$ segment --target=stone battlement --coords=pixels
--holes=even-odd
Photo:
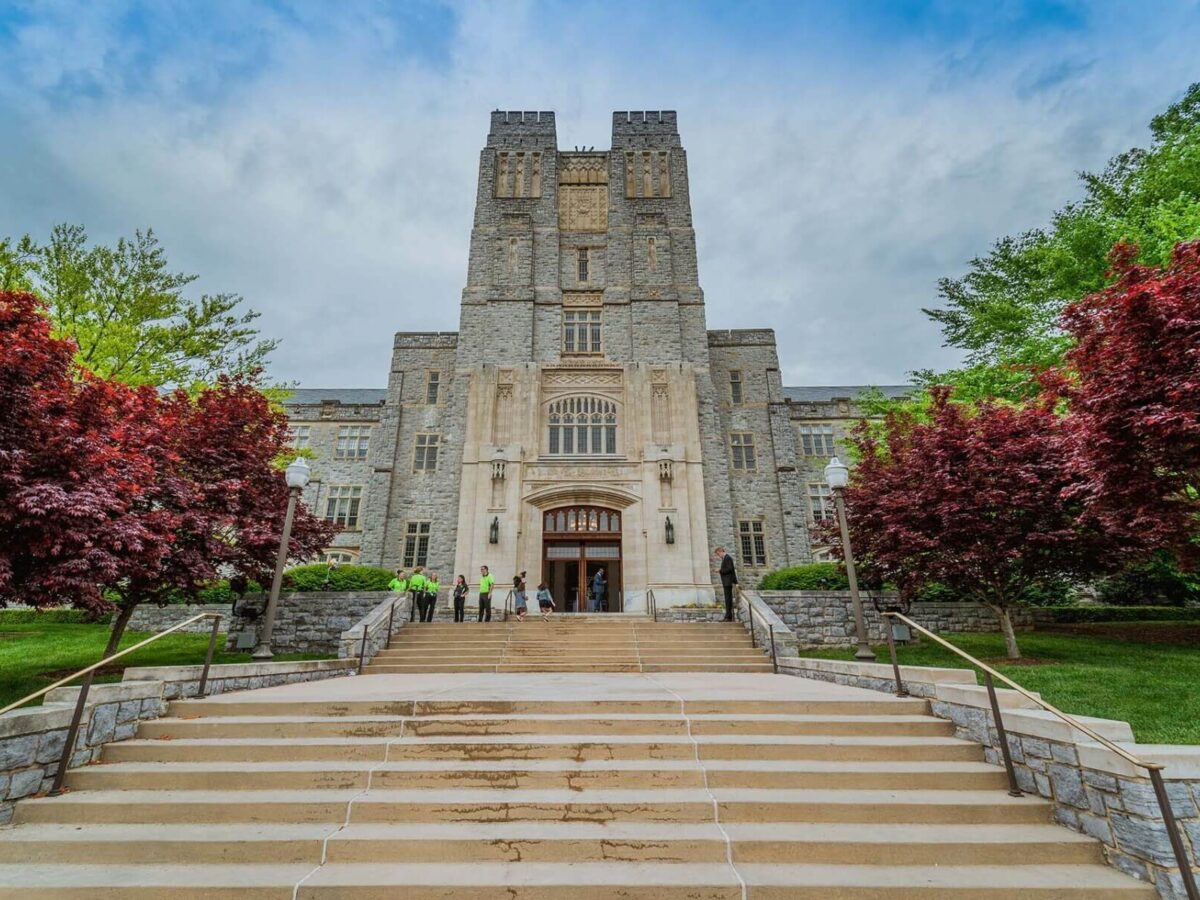
[[[661,111],[613,111],[613,135],[668,134],[677,134],[677,113],[673,110]]]
[[[555,113],[551,111],[508,111],[496,110],[491,113],[491,129],[493,133],[500,131],[514,131],[519,130],[523,133],[555,134]]]
[[[712,330],[707,331],[708,346],[713,347],[762,346],[775,346],[775,334],[773,329],[767,329],[734,329]]]
[[[397,332],[394,337],[394,349],[452,349],[457,346],[458,338],[458,332]]]

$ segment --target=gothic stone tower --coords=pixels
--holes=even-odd
[[[578,610],[584,586],[599,566],[609,573],[609,610],[642,611],[651,587],[660,606],[713,601],[712,545],[748,541],[752,558],[775,567],[810,557],[793,438],[781,387],[773,334],[765,331],[708,332],[698,275],[687,166],[673,112],[614,112],[611,151],[559,152],[553,112],[494,112],[481,163],[459,333],[403,333],[396,335],[388,398],[372,450],[370,495],[383,516],[363,530],[363,561],[392,566],[426,563],[448,579],[461,572],[475,585],[480,565],[489,565],[501,584],[515,572],[526,570],[531,585],[548,580],[562,608]]]

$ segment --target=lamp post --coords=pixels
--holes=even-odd
[[[842,548],[850,591],[857,639],[855,659],[866,662],[876,661],[876,656],[869,646],[862,603],[858,587],[843,497],[843,490],[848,483],[849,469],[834,456],[824,470],[825,479],[832,489],[841,534]]]
[[[252,654],[252,658],[258,660],[270,660],[273,656],[271,648],[274,624],[284,569],[286,564],[291,531],[296,507],[301,490],[308,483],[311,471],[306,461],[302,457],[298,457],[286,467],[286,480],[290,491],[272,583],[257,646]]]

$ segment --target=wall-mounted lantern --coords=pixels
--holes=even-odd
[[[489,543],[494,545],[499,543],[499,531],[500,525],[498,516],[495,516],[489,528]]]
[[[668,545],[673,545],[675,542],[675,527],[669,515],[666,519],[665,528],[665,540]]]

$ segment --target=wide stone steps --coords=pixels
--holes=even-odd
[[[829,686],[791,691],[799,679],[759,675],[709,675],[709,695],[684,698],[689,676],[607,675],[603,684],[626,686],[622,697],[580,675],[488,676],[353,677],[170,705],[167,717],[141,724],[137,738],[108,745],[101,763],[70,771],[65,794],[20,802],[13,828],[0,829],[0,900],[358,900],[493,900],[714,900],[994,898],[998,900],[1118,900],[1153,896],[1151,889],[1103,865],[1099,843],[1051,824],[1050,805],[1037,797],[1008,797],[1002,769],[984,763],[981,747],[955,737],[949,724],[929,714],[928,702]]]

